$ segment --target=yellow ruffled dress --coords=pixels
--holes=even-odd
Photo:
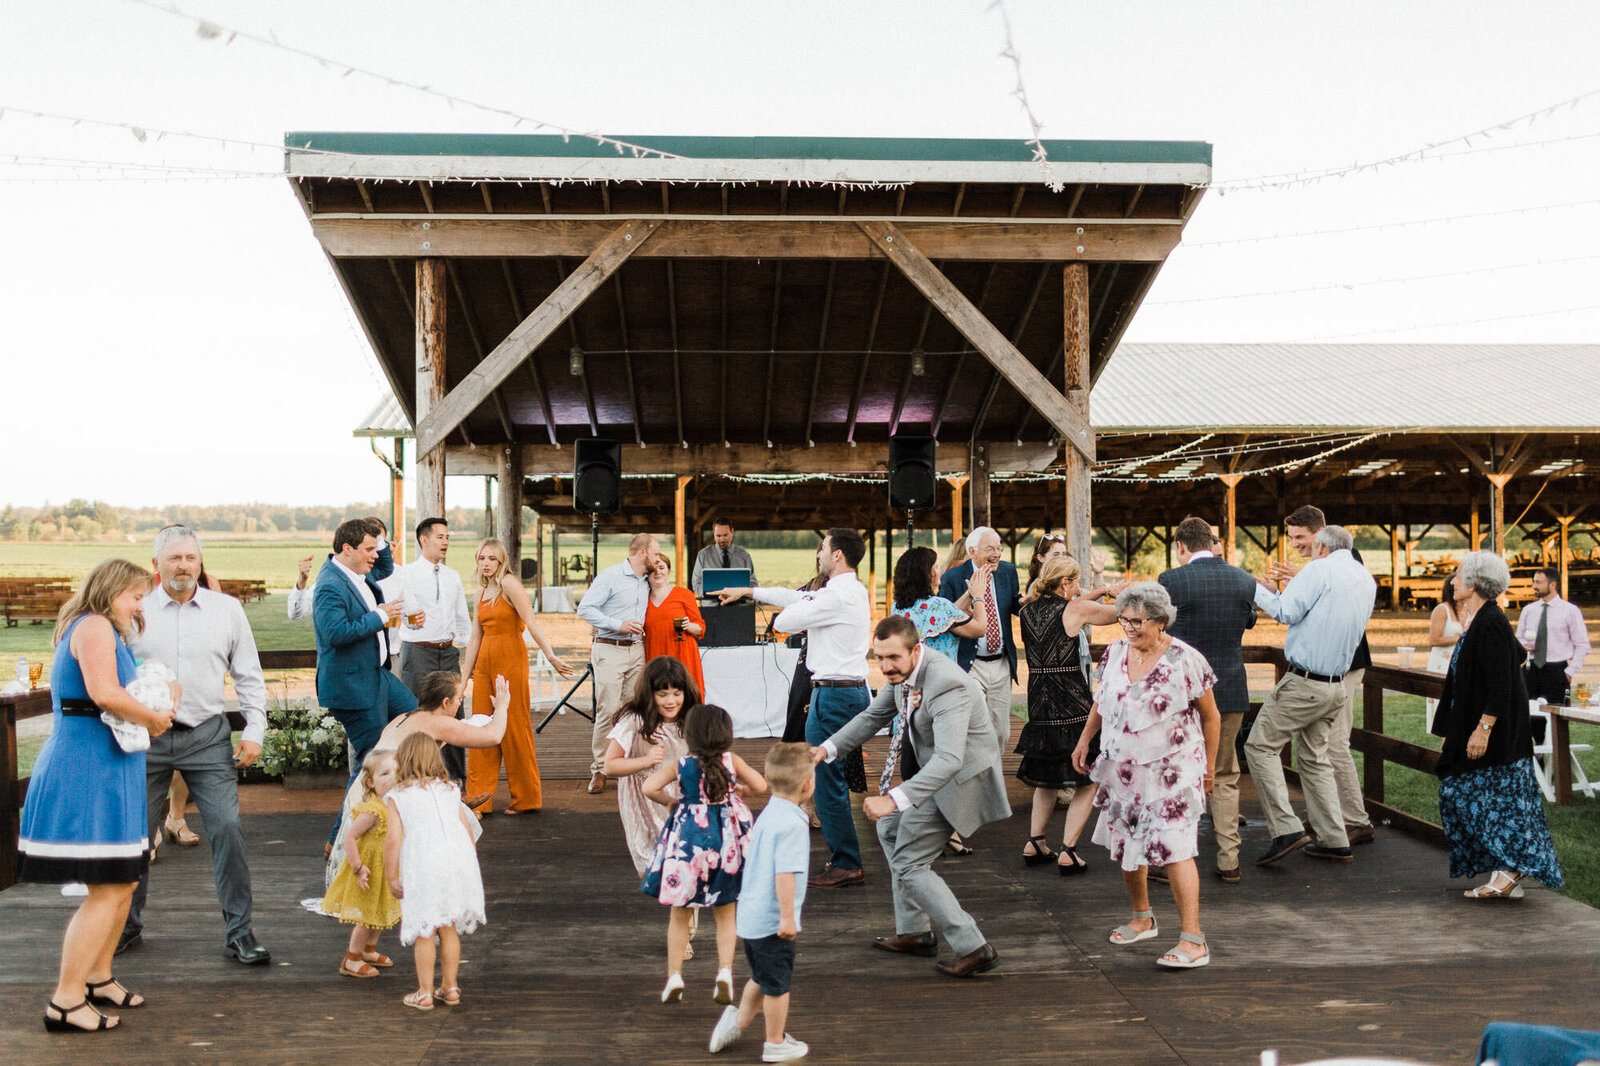
[[[370,869],[368,889],[362,890],[357,876],[346,858],[324,896],[323,909],[348,924],[356,924],[375,929],[390,929],[401,919],[401,902],[392,895],[385,880],[384,852],[387,824],[385,803],[370,792],[366,798],[351,810],[352,819],[364,814],[373,814],[378,822],[360,838],[357,846],[362,863]]]

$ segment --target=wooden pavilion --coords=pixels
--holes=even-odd
[[[937,438],[942,508],[990,519],[992,475],[1057,467],[1063,483],[1039,506],[1083,554],[1090,544],[1089,474],[1097,453],[1088,396],[1210,180],[1210,145],[1190,142],[1045,142],[1048,167],[1014,141],[768,138],[630,138],[652,149],[644,153],[574,137],[288,133],[286,173],[418,439],[417,508],[442,511],[444,473],[498,477],[498,531],[518,556],[524,483],[545,520],[588,527],[571,509],[572,442],[591,435],[623,440],[626,481],[622,511],[603,520],[606,530],[660,529],[673,513],[679,548],[716,513],[754,529],[892,525],[882,484],[832,480],[817,485],[733,479],[755,476],[881,474],[892,434],[925,432]]]

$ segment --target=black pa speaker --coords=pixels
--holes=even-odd
[[[584,438],[577,441],[575,447],[574,492],[574,509],[580,513],[597,514],[613,514],[621,507],[621,445],[618,441],[596,438]]]
[[[936,485],[935,463],[936,451],[935,438],[925,435],[896,435],[891,438],[889,464],[889,507],[894,510],[913,511],[929,509],[934,506]]]

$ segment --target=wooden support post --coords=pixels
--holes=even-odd
[[[1401,592],[1399,564],[1399,522],[1392,522],[1389,528],[1390,540],[1391,588],[1391,609],[1399,610],[1401,601]]]
[[[1173,568],[1174,561],[1173,556],[1173,529],[1169,524],[1164,527],[1163,539],[1165,551],[1165,567],[1169,570]]]
[[[886,522],[884,535],[886,572],[892,575],[894,563],[893,544],[894,534],[893,525]],[[883,616],[887,616],[891,611],[893,606],[892,595],[892,579],[885,581],[884,604]]]
[[[677,578],[676,584],[683,587],[689,587],[689,576],[685,570],[687,557],[686,500],[687,488],[694,478],[680,474],[677,478],[674,503],[675,573]]]
[[[1563,599],[1568,599],[1569,575],[1569,532],[1570,526],[1576,515],[1556,516],[1559,525],[1558,540],[1558,559],[1560,595]]]
[[[1469,543],[1468,551],[1478,551],[1481,543],[1480,516],[1480,502],[1478,494],[1474,492],[1471,497],[1470,504]]]
[[[559,549],[559,528],[552,526],[551,533],[551,571],[550,584],[566,584],[562,571]]]
[[[446,390],[446,341],[445,320],[446,298],[444,261],[435,257],[416,260],[416,336],[415,403],[417,422],[421,422],[432,408],[444,398]],[[444,516],[445,455],[441,440],[437,446],[424,450],[419,447],[416,459],[416,507],[419,518]]]
[[[535,612],[543,613],[542,589],[547,582],[543,559],[544,552],[543,523],[542,518],[536,512],[533,529],[533,556],[535,567],[531,597]]]
[[[1366,731],[1379,734],[1384,733],[1384,695],[1382,681],[1376,678],[1364,679],[1362,697],[1362,726]],[[1363,788],[1366,798],[1380,802],[1384,801],[1385,791],[1384,759],[1368,751],[1363,758]]]
[[[952,543],[963,538],[965,534],[964,489],[969,479],[965,476],[954,476],[946,479],[951,488],[951,531]]]
[[[1569,720],[1562,714],[1562,707],[1552,706],[1550,712],[1551,755],[1550,764],[1555,805],[1570,806],[1572,802],[1572,775]]]
[[[1074,262],[1063,268],[1063,390],[1068,402],[1084,422],[1088,424],[1091,389],[1090,358],[1091,315],[1087,264]],[[1065,497],[1064,532],[1069,553],[1078,561],[1086,588],[1091,583],[1093,574],[1091,474],[1091,460],[1078,449],[1070,446],[1064,449],[1065,469],[1064,485]]]
[[[1495,554],[1503,556],[1505,551],[1505,487],[1510,478],[1509,474],[1494,473],[1486,475],[1490,483],[1490,512],[1492,548]]]
[[[970,474],[972,491],[972,528],[991,525],[991,508],[988,447],[985,443],[974,443],[972,450]]]
[[[521,578],[522,535],[521,529],[522,491],[523,480],[520,449],[513,443],[500,447],[499,491],[495,514],[498,537],[504,545],[508,556],[508,565],[511,573]]]
[[[1411,524],[1407,522],[1405,537],[1405,576],[1410,577],[1414,564],[1414,553],[1418,542],[1412,537],[1413,529]]]
[[[875,603],[877,590],[877,533],[875,524],[868,527],[865,538],[868,554],[869,582],[868,580],[869,603]]]
[[[395,437],[394,442],[394,460],[391,469],[391,524],[392,540],[397,542],[397,555],[395,562],[400,565],[406,562],[414,539],[410,534],[406,519],[406,510],[404,496],[404,437]]]
[[[1218,475],[1224,485],[1223,514],[1220,537],[1223,547],[1225,561],[1231,564],[1236,563],[1237,553],[1236,543],[1237,523],[1236,487],[1243,478],[1243,474],[1229,473]]]
[[[487,475],[483,477],[484,497],[484,536],[491,539],[497,537],[496,528],[496,511],[494,501],[493,485],[498,475]]]

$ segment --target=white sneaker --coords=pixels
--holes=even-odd
[[[684,982],[681,973],[676,972],[669,975],[661,995],[661,1003],[675,1003],[681,1001],[684,990]]]
[[[730,1005],[723,1012],[710,1038],[709,1051],[713,1053],[721,1052],[739,1040],[743,1033],[738,1024],[739,1007]]]
[[[730,1004],[734,1003],[733,994],[733,982],[731,969],[723,968],[718,971],[716,975],[713,998],[715,1002],[722,1004]]]
[[[762,1061],[766,1063],[775,1063],[795,1060],[805,1057],[809,1051],[809,1046],[786,1033],[783,1041],[779,1043],[764,1042]]]

